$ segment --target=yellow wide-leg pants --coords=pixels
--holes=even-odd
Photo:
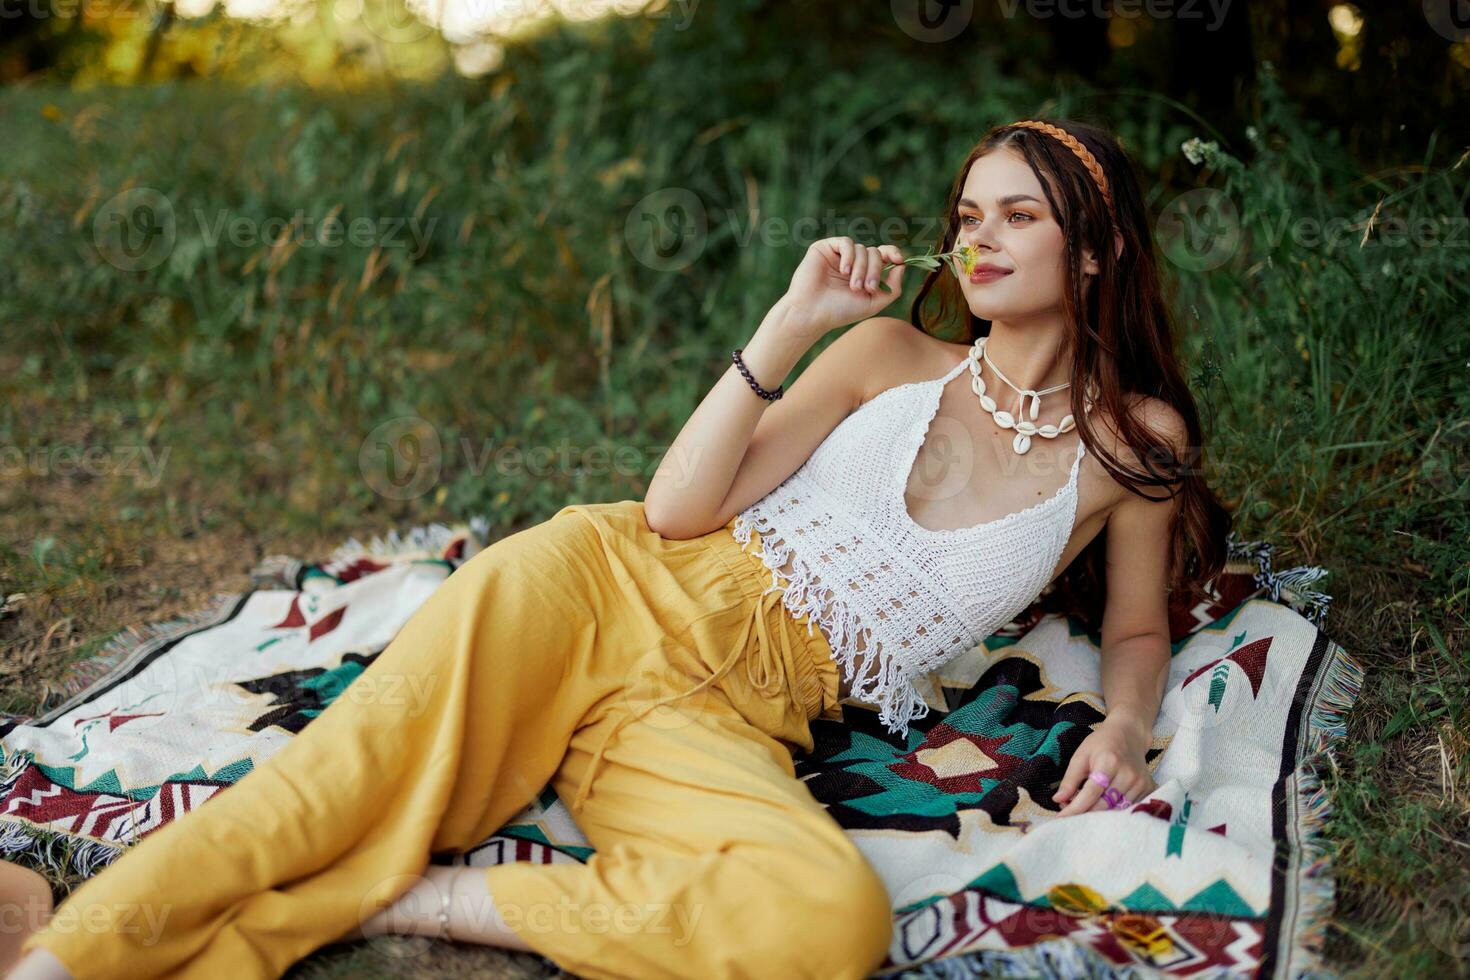
[[[49,948],[78,980],[155,977],[278,978],[296,961],[340,938],[410,887],[435,853],[467,850],[501,827],[550,782],[597,853],[583,864],[509,863],[482,868],[500,920],[566,971],[588,978],[860,978],[882,965],[891,939],[891,904],[882,881],[854,844],[794,773],[792,751],[812,749],[811,720],[839,716],[837,667],[821,630],[783,607],[774,574],[725,528],[691,540],[665,540],[647,527],[641,501],[569,505],[540,525],[503,537],[464,563],[437,588],[359,679],[264,764],[196,809],[151,833],[74,891],[24,948]]]

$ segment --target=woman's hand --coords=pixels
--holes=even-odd
[[[1094,727],[1093,731],[1076,749],[1058,790],[1052,798],[1057,802],[1070,800],[1057,816],[1068,816],[1087,811],[1112,809],[1102,796],[1106,789],[1089,776],[1096,769],[1109,776],[1109,788],[1117,788],[1131,804],[1148,795],[1157,787],[1147,769],[1145,754],[1151,742],[1152,732],[1130,719],[1110,718]]]
[[[894,245],[868,246],[857,243],[849,237],[833,237],[812,242],[795,272],[783,301],[799,313],[800,321],[819,334],[874,316],[900,297],[905,268],[903,253]],[[885,273],[881,270],[885,262],[894,263]],[[885,283],[891,291],[883,292],[878,283]]]

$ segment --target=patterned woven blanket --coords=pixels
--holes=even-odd
[[[1317,780],[1361,684],[1359,665],[1318,628],[1329,598],[1311,588],[1322,568],[1273,571],[1269,545],[1232,545],[1232,565],[1215,584],[1216,601],[1177,613],[1170,683],[1148,756],[1157,790],[1128,809],[1058,818],[1050,798],[1076,747],[1103,716],[1097,640],[1064,619],[1032,612],[927,679],[930,711],[901,741],[881,728],[872,709],[847,705],[843,719],[816,721],[814,752],[797,757],[797,772],[878,869],[892,896],[896,934],[880,977],[1295,977],[1320,973],[1321,934],[1333,903],[1328,844],[1320,831],[1329,804]],[[19,863],[88,877],[135,841],[228,787],[275,752],[354,682],[437,585],[484,544],[485,525],[432,526],[363,545],[353,539],[316,564],[277,555],[256,569],[251,592],[221,596],[190,617],[128,630],[49,693],[59,703],[34,719],[0,714],[0,855]],[[583,862],[593,851],[550,786],[520,814],[468,853],[435,855],[435,863],[481,866],[507,861]]]

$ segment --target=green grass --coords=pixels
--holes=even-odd
[[[749,222],[834,217],[819,232],[880,240],[853,220],[896,221],[900,245],[921,252],[957,162],[990,123],[1048,112],[1109,120],[1140,161],[1155,209],[1195,186],[1214,188],[1239,214],[1240,247],[1208,271],[1176,266],[1179,322],[1208,427],[1210,478],[1236,511],[1240,535],[1285,545],[1282,561],[1331,567],[1329,632],[1365,665],[1368,677],[1328,784],[1339,910],[1328,934],[1330,958],[1344,972],[1361,976],[1449,975],[1466,964],[1445,951],[1464,911],[1435,889],[1465,885],[1470,864],[1470,728],[1466,716],[1470,590],[1470,240],[1450,222],[1464,215],[1470,167],[1458,146],[1419,146],[1400,166],[1366,171],[1330,133],[1299,117],[1268,77],[1258,95],[1256,137],[1190,164],[1178,150],[1185,138],[1224,139],[1170,101],[999,75],[983,50],[969,63],[932,65],[883,48],[866,53],[859,85],[840,50],[738,49],[740,31],[714,10],[683,33],[630,23],[555,34],[511,53],[501,80],[395,87],[370,96],[196,85],[81,93],[38,88],[0,92],[0,117],[11,151],[0,181],[0,446],[105,446],[112,471],[67,480],[32,468],[10,479],[0,573],[6,591],[39,594],[101,635],[121,624],[87,619],[87,595],[117,588],[130,564],[111,543],[125,524],[134,538],[252,533],[338,536],[484,513],[497,535],[542,519],[570,501],[641,498],[664,448],[784,287],[805,245]],[[426,248],[280,247],[261,242],[209,244],[196,219],[290,217],[424,221]],[[132,186],[156,189],[174,208],[177,238],[159,266],[130,272],[102,260],[92,223],[108,200]],[[709,224],[698,257],[671,271],[640,262],[639,201],[678,188],[697,196]],[[380,425],[417,417],[418,449],[390,427],[387,442],[431,465],[430,428],[439,446],[438,477],[406,500],[384,495]],[[627,451],[620,469],[575,456],[544,471],[495,467],[495,450],[561,446]],[[1383,244],[1388,218],[1430,219],[1439,242]],[[1345,224],[1335,245],[1277,233],[1283,217]],[[161,483],[116,472],[138,446],[167,456]],[[104,503],[109,522],[69,520],[55,487]],[[5,673],[2,704],[26,704],[37,673]],[[0,619],[7,642],[44,623]]]

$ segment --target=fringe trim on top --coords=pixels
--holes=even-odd
[[[781,589],[779,571],[790,558],[794,577],[782,591],[783,604],[796,616],[808,616],[807,628],[810,635],[814,622],[820,623],[847,681],[852,684],[850,698],[864,701],[879,709],[879,720],[894,734],[905,736],[912,721],[925,717],[931,710],[900,663],[873,650],[871,630],[838,598],[827,599],[823,594],[832,590],[821,584],[808,563],[787,544],[766,518],[756,515],[753,522],[742,513],[736,516],[732,530],[733,538],[743,546],[750,542],[752,529],[761,535],[760,559],[772,573],[772,590]],[[876,657],[880,665],[880,676],[856,680],[859,653],[865,655],[862,665],[865,674]],[[859,652],[855,644],[861,637],[865,650]]]
[[[1228,559],[1241,561],[1252,560],[1258,565],[1254,580],[1258,586],[1266,590],[1271,601],[1284,602],[1319,628],[1323,627],[1332,599],[1330,594],[1309,587],[1332,572],[1322,566],[1298,566],[1278,572],[1272,568],[1275,545],[1264,541],[1237,541],[1232,534],[1227,537]]]

